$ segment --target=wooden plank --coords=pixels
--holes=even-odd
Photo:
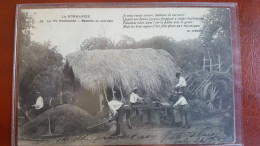
[[[105,96],[104,96],[106,101],[108,102],[106,91],[103,87],[103,91]]]
[[[124,99],[121,86],[120,84],[120,88],[118,89],[120,89],[121,101]]]
[[[114,87],[112,87],[112,92],[113,98],[115,98],[114,91]]]

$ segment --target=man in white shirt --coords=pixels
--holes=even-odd
[[[135,104],[138,103],[138,100],[142,100],[143,98],[138,96],[137,92],[138,90],[138,88],[134,88],[133,91],[130,96],[130,102],[131,104]]]
[[[36,98],[37,96],[36,103],[33,105],[30,106],[34,107],[31,112],[33,117],[37,116],[38,115],[43,112],[44,102],[42,96],[41,97],[40,92],[36,92]]]
[[[173,107],[177,107],[179,105],[188,105],[187,100],[186,101],[185,96],[184,98],[181,94],[181,92],[178,93],[179,97],[178,101],[173,105]]]
[[[117,113],[118,115],[117,109],[118,111],[119,107],[120,109],[123,104],[122,102],[116,100],[112,100],[108,102],[108,104],[112,114],[114,117],[118,116]]]
[[[180,111],[182,119],[182,127],[189,128],[190,128],[191,124],[191,119],[189,110],[189,106],[187,101],[183,95],[183,93],[179,91],[178,94],[179,99],[178,100],[173,106],[173,108],[177,108],[178,107]]]
[[[139,112],[137,108],[133,107],[136,105],[140,104],[139,100],[143,100],[143,98],[141,97],[139,97],[138,93],[137,95],[138,88],[135,87],[135,89],[134,87],[130,96],[130,103],[132,109],[134,109],[132,110],[136,112],[137,118],[139,116]]]
[[[42,109],[44,105],[43,98],[40,96],[38,96],[38,97],[35,104],[31,106],[34,106],[36,110],[38,110]]]
[[[131,108],[129,106],[125,105],[121,102],[117,100],[114,97],[112,100],[108,102],[108,105],[112,114],[116,121],[116,129],[115,133],[114,133],[110,136],[115,136],[120,135],[120,132],[124,138],[125,136],[126,138],[126,133],[124,129],[123,122],[123,118],[126,113],[126,118],[127,124],[130,129],[132,128],[130,122],[130,118]]]
[[[185,88],[187,84],[186,85],[186,80],[182,77],[180,73],[176,73],[176,77],[179,81],[177,85],[176,85],[174,89],[178,92],[179,91],[180,91],[184,92],[184,88]]]

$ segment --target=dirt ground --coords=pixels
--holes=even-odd
[[[227,138],[224,133],[222,118],[221,116],[217,116],[203,120],[194,121],[191,128],[188,129],[180,127],[152,126],[142,126],[138,127],[134,126],[133,129],[128,129],[126,125],[125,128],[127,135],[128,136],[124,138],[120,136],[114,137],[110,136],[115,130],[115,125],[109,130],[105,132],[96,133],[90,134],[85,133],[80,135],[74,136],[66,136],[56,137],[41,139],[19,139],[18,144],[21,145],[57,145],[55,144],[64,145],[121,145],[128,144],[128,145],[139,144],[196,144],[194,143],[200,144],[204,143],[213,144],[226,142]],[[228,142],[232,142],[232,140]]]

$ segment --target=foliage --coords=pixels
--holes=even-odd
[[[136,48],[136,41],[134,40],[135,39],[126,35],[123,35],[116,45],[115,48],[120,49],[129,49]]]
[[[30,42],[30,36],[31,32],[30,29],[34,28],[34,20],[32,15],[28,15],[30,14],[26,12],[22,12],[21,15],[21,19],[20,23],[21,21],[20,27],[22,28],[18,29],[22,31],[20,33],[21,35],[20,39],[21,46],[28,46]]]
[[[149,39],[143,40],[142,40],[137,43],[137,47],[142,48],[150,48],[159,49],[163,49],[167,51],[168,51],[172,50],[174,54],[174,50],[172,48],[176,47],[175,46],[176,41],[169,37],[163,36],[156,36]]]
[[[63,65],[63,58],[61,54],[57,51],[57,47],[53,47],[50,42],[46,42],[42,44],[31,40],[30,36],[32,31],[30,30],[34,28],[33,26],[34,22],[33,20],[33,16],[26,13],[22,12],[21,23],[21,33],[20,31],[21,38],[20,42],[19,67],[19,96],[21,96],[24,102],[28,104],[33,104],[30,102],[35,102],[35,92],[41,91],[42,96],[49,96],[56,97],[59,90],[55,91],[58,87],[57,78],[61,77],[61,73],[57,69]]]
[[[174,56],[177,63],[182,69],[185,72],[192,72],[203,69],[202,68],[203,61],[202,59],[205,54],[206,50],[201,44],[199,40],[198,39],[195,39],[191,40],[185,40],[181,41],[176,44],[177,49],[175,51],[175,56]]]
[[[173,39],[169,37],[163,36],[156,36],[148,39],[144,39],[139,41],[135,41],[135,39],[124,34],[115,46],[111,43],[113,42],[107,38],[102,37],[100,38],[92,38],[84,40],[81,45],[81,50],[105,49],[132,49],[145,48],[162,49],[166,51],[172,55],[174,59],[182,70],[185,72],[191,72],[197,70],[201,70],[203,62],[202,61],[203,56],[205,55],[206,50],[201,44],[200,40],[196,39],[190,40],[186,40],[178,42]]]
[[[207,103],[207,106],[210,112],[215,110],[216,109],[224,109],[226,108],[233,103],[233,79],[231,74],[227,73],[223,74],[224,73],[215,73],[204,71],[197,71],[199,72],[189,73],[188,75],[190,79],[187,82],[188,86],[187,93],[184,94],[189,95],[187,99],[196,99],[193,97],[195,97],[201,100],[205,103]],[[202,83],[207,76],[211,76],[209,80],[202,87],[202,88],[195,93],[194,90],[198,88]]]
[[[19,57],[23,60],[22,61],[20,65],[21,69],[24,73],[24,75],[18,80],[20,80],[19,93],[22,98],[28,98],[23,101],[29,103],[30,101],[34,101],[35,96],[35,92],[36,92],[40,91],[42,96],[49,96],[56,97],[59,90],[55,91],[50,91],[57,89],[58,82],[57,79],[62,76],[60,71],[56,69],[62,66],[62,58],[61,54],[58,53],[55,47],[51,49],[48,48],[48,45],[42,45],[38,43],[32,42],[31,41],[30,48],[29,46],[25,52],[28,54],[22,54],[25,56]]]
[[[21,13],[20,30],[19,28],[21,37],[20,35],[19,39],[20,37],[19,43],[20,41],[20,55],[19,60],[20,64],[27,62],[27,64],[25,66],[30,66],[30,63],[34,61],[32,60],[27,60],[29,61],[24,60],[24,57],[28,55],[30,53],[27,48],[28,48],[31,42],[30,36],[31,32],[30,30],[33,28],[34,20],[33,21],[33,16],[28,14],[27,12],[23,12]],[[24,74],[25,70],[24,65],[23,68],[21,64],[19,67],[19,79],[21,79]]]
[[[114,48],[114,45],[111,40],[105,37],[92,37],[92,38],[84,40],[80,46],[80,50],[88,50],[101,49],[101,50]]]
[[[229,9],[224,9],[220,8],[222,9],[210,9],[208,14],[206,15],[204,20],[203,23],[202,31],[200,37],[201,42],[203,46],[204,46],[208,49],[209,53],[213,59],[213,62],[217,62],[217,54],[220,54],[222,62],[224,62],[223,66],[225,70],[226,69],[232,64],[232,60],[231,35],[230,20],[229,13]]]

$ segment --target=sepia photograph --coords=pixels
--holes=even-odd
[[[17,145],[115,145],[170,144],[230,144],[236,142],[235,122],[235,103],[234,90],[233,53],[230,8],[192,7],[97,7],[21,7],[17,11],[17,79],[16,84],[17,118]]]

